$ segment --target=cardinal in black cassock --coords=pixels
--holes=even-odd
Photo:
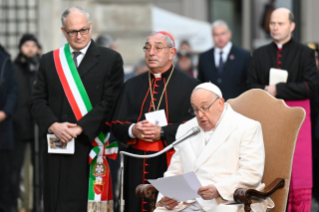
[[[129,152],[141,155],[152,154],[161,150],[174,141],[177,128],[182,123],[187,121],[193,117],[189,112],[190,106],[190,99],[191,93],[194,87],[199,84],[199,81],[177,69],[172,64],[172,60],[176,51],[174,47],[174,40],[172,36],[165,32],[158,32],[152,34],[148,39],[144,47],[145,53],[145,59],[150,71],[128,80],[124,85],[120,94],[111,124],[113,133],[118,140],[129,145],[128,150]],[[170,161],[170,157],[174,152],[167,152],[169,153],[150,159],[141,159],[129,157],[125,157],[124,174],[124,190],[125,212],[149,211],[148,199],[140,199],[135,194],[135,188],[140,184],[148,183],[147,180],[162,177]],[[163,108],[168,125],[156,128],[153,139],[148,135],[147,131],[135,130],[143,125],[151,125],[146,121],[145,114],[154,111],[162,110]],[[155,131],[148,131],[151,133]]]

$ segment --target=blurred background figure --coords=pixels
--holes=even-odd
[[[185,50],[183,50],[177,53],[177,58],[178,58],[176,63],[176,67],[182,71],[190,75],[195,78],[197,77],[197,73],[195,77],[195,73],[193,64],[192,57],[191,53],[190,53]]]
[[[105,34],[101,34],[103,35],[99,35],[96,40],[96,43],[100,46],[104,47],[109,48],[116,51],[116,49],[117,49],[115,40],[112,36]]]
[[[221,90],[223,94],[225,101],[230,98],[234,98],[238,96],[247,90],[247,85],[246,83],[248,75],[248,70],[250,63],[251,56],[249,52],[241,48],[234,45],[231,41],[232,34],[226,22],[222,20],[216,20],[212,25],[212,31],[215,47],[201,54],[200,54],[198,66],[198,79],[203,82],[211,82],[217,85]]]
[[[11,194],[10,184],[11,180],[11,166],[8,159],[9,159],[12,152],[14,140],[13,135],[12,116],[13,116],[17,98],[17,89],[16,85],[14,69],[12,63],[11,63],[9,54],[0,46],[0,168],[0,212],[11,212],[10,194]]]
[[[190,54],[194,53],[192,51],[192,49],[188,41],[186,40],[182,40],[180,44],[179,49],[180,52],[184,51],[190,53]]]
[[[148,71],[149,70],[147,66],[144,58],[142,59],[140,59],[138,63],[134,68],[133,71],[127,74],[125,74],[124,79],[124,81],[126,81],[131,78],[135,76],[137,76]]]
[[[39,147],[35,152],[35,145],[43,144],[44,141],[40,142],[34,140],[38,135],[35,131],[35,123],[32,117],[29,104],[33,86],[36,80],[40,59],[38,42],[34,35],[30,34],[24,34],[21,39],[19,45],[19,52],[14,62],[14,67],[17,80],[18,94],[17,107],[13,117],[14,139],[14,146],[11,159],[12,175],[12,212],[18,212],[18,199],[20,195],[21,170],[24,163],[27,146],[30,145],[31,147],[33,170],[33,211],[39,211],[37,203],[41,194],[35,195],[35,193],[40,191],[41,187],[39,184],[39,180],[35,181],[35,179],[39,179],[39,164],[37,167],[35,161],[39,153]],[[38,162],[42,162],[42,160],[37,160]]]
[[[274,11],[275,7],[275,0],[269,0],[269,2],[264,5],[264,10],[262,14],[260,25],[261,28],[265,33],[267,37],[270,37],[270,26],[269,28],[271,13]]]

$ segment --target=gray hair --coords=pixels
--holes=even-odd
[[[223,20],[217,20],[213,22],[211,26],[213,31],[215,27],[224,26],[226,26],[227,30],[230,31],[231,31],[229,28],[228,24]]]
[[[156,32],[154,32],[150,34],[147,38],[148,41],[149,37],[156,35],[163,35],[165,36],[165,40],[167,44],[168,47],[175,48],[175,44],[173,40],[167,35]]]
[[[99,35],[97,39],[96,38],[96,43],[99,45],[107,48],[111,48],[114,42],[114,38],[109,35],[105,34],[103,35]]]
[[[78,10],[86,15],[88,22],[88,23],[90,22],[89,19],[90,15],[89,14],[86,10],[81,7],[77,6],[73,6],[69,8],[64,11],[61,17],[61,20],[63,28],[65,28],[65,23],[66,17],[70,14],[70,10],[73,9],[78,9]]]

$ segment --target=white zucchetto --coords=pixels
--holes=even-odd
[[[210,82],[205,82],[207,83],[202,83],[195,87],[194,90],[201,89],[207,90],[212,92],[221,98],[222,98],[222,93],[221,91],[217,86]]]

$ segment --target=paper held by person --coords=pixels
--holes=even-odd
[[[181,201],[183,201],[190,200],[201,197],[197,194],[199,188],[203,187],[202,186],[199,181],[194,172],[188,172],[183,174],[156,179],[154,180],[148,180],[161,194],[165,196],[180,202]]]

